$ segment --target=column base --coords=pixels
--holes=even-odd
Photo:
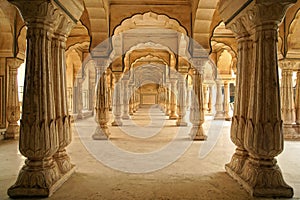
[[[167,110],[165,112],[165,116],[169,116],[170,112],[171,111]]]
[[[176,114],[171,112],[169,116],[169,119],[172,120],[176,120],[178,117]]]
[[[70,171],[75,165],[70,162],[70,158],[67,153],[65,149],[61,150],[58,150],[57,154],[56,152],[53,157],[56,162],[61,174],[64,174]]]
[[[42,165],[34,167],[29,167],[31,166],[26,165],[21,169],[17,180],[15,184],[8,189],[7,193],[11,198],[15,198],[26,197],[24,198],[33,197],[50,197],[55,191],[61,187],[63,183],[67,181],[75,171],[75,166],[73,165],[71,169],[63,175],[59,173],[59,170],[56,164],[53,161],[52,165],[48,166]],[[41,161],[35,161],[38,162],[43,162]]]
[[[121,120],[115,120],[110,124],[113,126],[122,126],[123,124]]]
[[[179,119],[176,123],[177,126],[187,126],[187,122],[180,120]]]
[[[105,140],[109,139],[110,133],[107,127],[100,128],[102,127],[98,126],[97,127],[93,135],[92,136],[93,139],[96,140]]]
[[[19,134],[20,128],[18,124],[9,124],[5,134],[4,137],[6,139],[17,139],[19,138]]]
[[[295,124],[291,125],[293,124],[289,125],[283,125],[283,130],[284,138],[285,140],[296,141],[300,141],[300,125]]]
[[[123,118],[121,119],[125,120],[129,120],[130,118],[130,116],[128,114],[121,117]]]
[[[194,141],[201,140],[206,140],[207,138],[207,137],[204,133],[203,127],[201,126],[196,126],[194,124],[190,131],[190,134],[189,134],[192,140],[196,140]]]
[[[242,172],[243,167],[247,158],[248,158],[248,154],[247,151],[243,150],[237,148],[231,159],[231,161],[225,165],[226,172],[227,170],[230,175],[231,172],[235,172],[233,173],[240,175]]]
[[[215,115],[214,118],[214,120],[225,120],[226,119],[224,115],[223,116],[221,115]]]
[[[280,197],[287,198],[291,198],[293,195],[293,189],[284,182],[280,168],[276,164],[273,166],[259,166],[256,164],[252,164],[248,158],[242,170],[242,174],[238,174],[229,167],[226,167],[226,172],[234,179],[243,186],[244,189],[249,192],[251,196],[258,197],[278,198]]]
[[[83,119],[84,118],[82,113],[78,113],[76,119]]]

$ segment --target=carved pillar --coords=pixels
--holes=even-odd
[[[295,106],[296,114],[296,124],[299,125],[300,125],[300,71],[298,71],[297,74],[296,90]]]
[[[216,105],[215,103],[216,113],[214,119],[224,119],[225,115],[224,114],[223,105],[223,101],[222,88],[223,84],[221,80],[217,80],[216,83],[217,90],[216,93]]]
[[[110,133],[108,129],[107,124],[109,120],[109,103],[107,87],[107,76],[105,67],[101,66],[97,66],[96,69],[96,73],[101,75],[97,82],[96,89],[96,99],[95,112],[96,112],[95,119],[96,123],[97,121],[97,126],[92,138],[96,140],[104,140],[109,138]]]
[[[177,83],[178,87],[178,92],[177,101],[178,99],[177,110],[178,116],[176,124],[178,126],[187,126],[187,123],[185,119],[186,113],[186,76],[185,74],[181,74]]]
[[[186,104],[187,110],[191,109],[190,108],[191,100],[191,89],[188,85],[187,87],[187,91]]]
[[[285,183],[280,169],[276,162],[275,156],[281,153],[283,149],[283,141],[282,124],[280,108],[277,51],[278,26],[291,2],[291,0],[285,0],[281,1],[253,1],[239,14],[240,20],[235,29],[240,29],[240,25],[245,26],[253,41],[253,47],[251,71],[252,71],[250,85],[249,98],[238,101],[247,104],[248,111],[246,121],[246,129],[244,137],[244,146],[249,154],[244,165],[240,176],[234,176],[253,196],[274,197],[293,197],[293,189]]]
[[[135,85],[133,85],[132,97],[133,103],[133,113],[135,113],[137,111],[136,106],[136,101],[137,97],[136,96],[136,91],[137,93]]]
[[[193,82],[193,90],[191,96],[190,118],[190,120],[193,125],[190,132],[190,135],[193,140],[205,140],[208,138],[205,134],[202,126],[204,122],[203,98],[202,87],[202,76],[199,72],[199,71],[194,69],[193,72],[193,78],[192,76]]]
[[[171,95],[170,100],[170,112],[169,119],[177,119],[178,116],[176,114],[176,92],[177,94],[176,88],[176,84],[177,80],[176,79],[172,79],[170,80],[171,84],[171,89],[170,94],[171,92],[170,97]]]
[[[75,101],[76,101],[77,109],[77,119],[83,119],[83,103],[82,86],[83,80],[81,76],[81,74],[79,78],[78,76],[76,79],[77,87],[77,97]]]
[[[239,36],[242,36],[241,30],[244,29],[250,36],[253,46],[252,53],[242,56],[238,56],[239,60],[238,67],[240,70],[249,68],[249,71],[243,76],[238,72],[237,88],[238,94],[236,99],[235,111],[232,124],[231,137],[235,144],[242,146],[248,151],[249,155],[243,165],[242,159],[247,156],[238,157],[236,152],[230,164],[226,166],[226,171],[241,184],[252,196],[275,197],[293,197],[293,189],[285,183],[280,169],[274,157],[281,153],[283,149],[283,144],[282,123],[280,111],[280,103],[277,53],[278,25],[282,19],[287,9],[296,0],[282,0],[280,1],[253,1],[231,19],[225,23]],[[252,72],[249,86],[250,90],[245,90],[243,81],[245,77],[249,77],[249,72]],[[225,9],[220,9],[220,16],[226,19],[228,16],[232,16],[233,12],[229,14]],[[220,8],[225,8],[225,5],[233,2],[220,1]],[[241,112],[247,109],[247,116],[245,120]],[[245,130],[240,129],[246,121]],[[238,162],[242,163],[243,167],[240,171],[241,166],[236,164]],[[249,91],[248,96],[242,94]],[[239,48],[242,44],[239,40]],[[253,61],[250,66],[251,59]],[[249,58],[246,61],[245,57]],[[236,168],[231,166],[237,166]]]
[[[237,33],[238,49],[238,57],[236,78],[236,82],[234,102],[234,111],[232,119],[231,131],[230,134],[232,142],[236,145],[236,149],[234,154],[231,159],[230,163],[226,164],[225,168],[228,173],[235,178],[240,176],[245,162],[248,156],[248,152],[245,150],[244,143],[244,137],[246,129],[246,124],[248,109],[248,105],[250,85],[251,75],[252,57],[248,55],[252,55],[252,41],[247,34],[246,30],[242,29],[240,30],[236,30],[235,25],[231,28]],[[243,25],[239,24],[238,27]]]
[[[129,80],[122,80],[123,84],[123,88],[124,86],[123,91],[124,91],[123,94],[123,114],[122,119],[127,120],[125,119],[130,119],[129,112],[129,99],[128,95],[129,91],[128,83],[129,85]]]
[[[19,127],[18,123],[17,123],[20,118],[20,108],[18,94],[18,82],[17,78],[18,70],[19,66],[23,63],[23,61],[16,58],[7,59],[7,65],[9,70],[8,99],[7,98],[6,114],[8,123],[8,127],[5,134],[5,139],[15,139],[19,137]]]
[[[203,84],[203,102],[204,100],[203,105],[203,109],[206,114],[208,111],[208,99],[209,95],[208,90],[208,86],[205,84]]]
[[[121,111],[122,105],[121,85],[121,83],[122,73],[118,72],[113,72],[114,80],[114,86],[115,84],[113,99],[113,109],[114,121],[112,122],[112,126],[122,126],[123,122],[122,124],[121,114],[122,115]]]
[[[59,25],[60,29],[54,36],[52,44],[52,48],[53,74],[54,79],[53,83],[54,93],[55,106],[56,120],[56,124],[58,129],[59,147],[58,151],[53,156],[58,165],[59,169],[62,174],[71,173],[75,170],[74,166],[71,162],[65,148],[70,144],[72,139],[71,120],[68,109],[67,94],[66,69],[66,57],[65,52],[67,36],[74,24],[74,23],[66,18],[61,18],[61,21]]]
[[[212,111],[212,103],[213,97],[212,93],[213,89],[213,85],[211,83],[208,87],[208,95],[209,93],[208,98],[208,113],[210,113],[211,115]]]
[[[134,98],[133,100],[134,96],[133,85],[130,85],[129,88],[129,96],[130,94],[129,101],[129,115],[133,115],[134,111]]]
[[[226,80],[224,83],[224,110],[225,120],[228,120],[228,122],[231,118],[229,114],[230,101],[230,97],[229,84]]]
[[[114,77],[112,73],[110,73],[110,79],[111,77],[109,85],[110,83],[111,85],[110,84],[109,98],[109,111],[112,111],[113,103],[114,89],[115,88],[114,81]]]
[[[59,15],[50,1],[23,1],[11,1],[19,8],[27,27],[27,38],[26,68],[25,79],[22,118],[20,128],[20,136],[19,147],[21,154],[27,157],[25,164],[20,171],[16,183],[8,189],[8,195],[13,198],[17,197],[32,196],[50,196],[62,183],[57,182],[60,178],[59,170],[56,163],[52,158],[59,148],[59,141],[55,109],[53,82],[52,57],[51,52],[51,46],[54,24],[59,19]]]
[[[292,69],[290,69],[288,68],[290,63],[281,63],[282,67],[282,71],[281,90],[281,95],[282,99],[281,100],[281,111],[283,123],[285,125],[292,125],[295,121],[295,107],[294,103],[293,86],[293,78],[292,80],[293,73]]]
[[[168,116],[170,115],[170,83],[168,82],[166,82],[166,104],[165,108],[166,107],[165,111],[165,115]]]

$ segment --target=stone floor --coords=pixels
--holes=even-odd
[[[223,199],[234,200],[253,199],[232,179],[225,173],[224,166],[230,159],[234,151],[234,146],[229,138],[230,122],[213,120],[209,116],[204,125],[205,130],[208,135],[208,140],[204,142],[189,140],[189,130],[191,126],[181,128],[175,127],[175,120],[168,120],[157,107],[148,108],[143,107],[130,120],[126,120],[123,127],[109,127],[112,138],[108,141],[92,140],[91,136],[96,125],[92,117],[74,123],[74,139],[67,149],[72,161],[77,167],[76,173],[57,191],[48,199],[74,199],[78,200],[109,199],[151,199],[155,200],[178,199]],[[0,200],[9,199],[6,192],[16,179],[19,168],[23,165],[24,159],[18,151],[18,141],[0,141]],[[278,162],[282,170],[286,182],[294,188],[294,199],[300,199],[300,164],[299,160],[300,142],[285,141],[285,151],[278,158]]]

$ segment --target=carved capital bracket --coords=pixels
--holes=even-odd
[[[219,6],[219,10],[221,18],[225,21],[226,27],[230,29],[239,37],[253,34],[253,29],[254,29],[260,26],[264,26],[262,27],[277,29],[277,25],[280,23],[284,16],[286,11],[292,4],[296,3],[296,0],[283,0],[267,1],[257,0],[253,1],[247,5],[247,3],[242,4],[242,0],[240,4],[236,6],[240,8],[235,10],[233,9],[224,9],[229,2],[224,0],[221,0]]]

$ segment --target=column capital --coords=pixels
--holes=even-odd
[[[11,71],[12,68],[13,70],[17,70],[24,61],[20,59],[16,58],[8,58],[6,59],[7,65]]]
[[[288,60],[280,60],[278,63],[280,68],[283,70],[293,70],[296,64],[296,61]]]
[[[192,63],[191,63],[194,69],[198,71],[202,74],[203,74],[204,67],[205,65],[209,60],[208,56],[206,57],[192,58]]]
[[[60,16],[59,9],[54,5],[52,1],[46,0],[15,0],[9,0],[9,2],[16,6],[20,12],[24,20],[26,25],[29,27],[33,25],[34,24],[39,24],[44,28],[54,28],[54,25],[58,23]]]
[[[277,25],[281,22],[284,16],[287,9],[293,4],[297,2],[296,0],[275,0],[271,1],[261,0],[255,0],[248,4],[245,2],[239,2],[240,5],[235,6],[239,9],[223,9],[235,1],[231,0],[232,1],[221,0],[219,6],[219,10],[221,18],[225,21],[226,27],[231,29],[237,36],[241,36],[245,35],[250,34],[253,29],[259,26],[265,26],[269,28],[274,27],[272,28],[277,29]]]

